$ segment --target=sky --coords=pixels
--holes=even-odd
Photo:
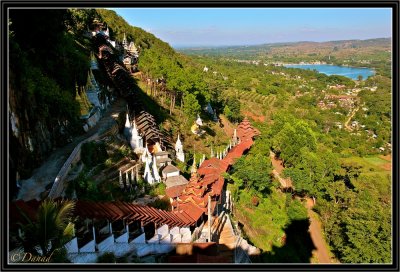
[[[114,10],[130,24],[141,28],[147,31],[176,48],[183,47],[240,45],[251,45],[282,42],[311,41],[319,42],[324,41],[392,37],[392,10],[388,8],[261,8],[114,8]]]

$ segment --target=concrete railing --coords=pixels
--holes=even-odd
[[[81,152],[81,146],[86,142],[98,139],[99,135],[96,133],[90,137],[80,142],[74,149],[60,170],[55,179],[49,194],[48,197],[51,198],[55,198],[60,197],[64,190],[65,184],[64,182],[67,175],[71,168],[72,163],[76,162],[80,160]]]
[[[101,242],[97,244],[98,251],[100,252],[104,252],[106,251],[113,246],[115,241],[114,240],[114,235],[110,235],[110,236],[106,238],[106,239]]]
[[[95,247],[96,245],[95,240],[92,240],[90,241],[85,245],[83,247],[79,248],[79,253],[86,253],[95,252]]]

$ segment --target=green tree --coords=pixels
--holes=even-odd
[[[60,248],[73,237],[73,231],[74,225],[71,221],[75,204],[71,201],[63,201],[57,202],[50,199],[45,199],[40,205],[37,212],[36,220],[32,221],[26,215],[21,212],[23,216],[27,219],[28,224],[21,226],[23,232],[23,236],[21,239],[22,244],[26,252],[30,252],[37,255],[46,256]],[[35,248],[38,244],[42,252],[38,252],[36,248]]]
[[[226,115],[229,120],[232,121],[236,122],[240,120],[241,120],[241,116],[240,111],[241,107],[240,102],[236,97],[228,97],[225,102],[225,105],[223,111],[224,115]]]
[[[272,182],[270,174],[272,169],[271,164],[269,157],[259,153],[254,154],[250,154],[237,160],[233,167],[233,175],[234,179],[239,179],[241,183],[246,190],[253,190],[260,193],[264,194],[268,194],[272,186]]]
[[[183,101],[184,105],[183,106],[183,110],[185,114],[187,119],[192,120],[194,120],[196,117],[201,111],[201,106],[200,106],[196,97],[196,95],[189,93],[183,97]]]
[[[300,148],[308,148],[309,151],[315,151],[317,146],[316,143],[316,138],[315,134],[307,124],[307,123],[303,121],[297,120],[293,124],[289,123],[285,123],[279,132],[275,136],[273,139],[273,147],[284,161],[286,166],[291,166],[295,165],[300,162],[301,157],[300,154]]]

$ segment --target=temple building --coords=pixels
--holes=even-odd
[[[126,38],[126,34],[124,32],[124,36],[122,42],[122,43],[124,50],[127,50],[128,48],[128,42]]]
[[[172,165],[167,165],[167,166],[163,168],[162,173],[163,181],[166,185],[166,195],[171,198],[171,202],[182,192],[188,182],[188,181],[184,176],[180,175],[180,170],[176,167]]]
[[[126,67],[131,73],[136,72],[138,69],[137,63],[138,65],[139,52],[133,41],[132,40],[129,44],[126,36],[125,32],[124,35],[122,43],[123,52],[122,61]]]
[[[237,132],[237,136],[241,142],[242,141],[248,139],[250,139],[260,134],[259,130],[256,130],[258,129],[252,127],[247,117],[245,117],[242,122],[238,125]],[[236,130],[235,128],[235,132],[236,134]]]
[[[131,55],[137,58],[139,55],[138,50],[133,41],[131,43],[130,41],[128,48],[127,47],[127,52]]]
[[[154,117],[150,114],[144,111],[140,111],[139,113],[136,113],[136,117],[135,119],[137,126],[138,131],[140,132],[142,136],[150,146],[154,145],[158,142],[161,149],[165,148],[165,144],[166,142],[164,138],[164,136],[160,131],[158,127],[157,123]]]
[[[205,131],[201,129],[201,126],[203,126],[203,124],[202,120],[199,115],[197,115],[197,119],[196,120],[192,126],[191,129],[192,133],[197,135],[201,135],[205,133]]]
[[[208,113],[209,115],[213,115],[214,113],[214,112],[211,106],[210,102],[209,101],[204,109],[204,111]]]

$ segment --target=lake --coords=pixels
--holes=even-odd
[[[361,75],[363,79],[364,80],[371,76],[375,74],[374,70],[369,68],[362,68],[354,67],[340,66],[324,64],[287,64],[289,65],[284,65],[285,67],[290,68],[297,68],[310,70],[314,70],[314,69],[321,73],[323,73],[327,75],[341,75],[350,78],[354,80],[357,80],[359,75]]]

